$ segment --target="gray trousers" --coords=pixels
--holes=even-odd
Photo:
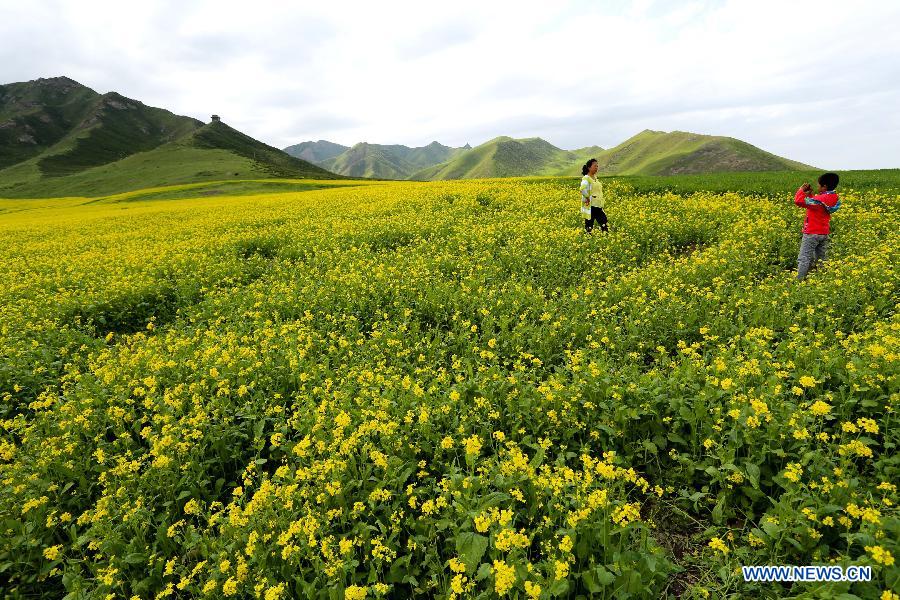
[[[798,257],[798,267],[797,280],[803,280],[811,269],[815,268],[817,261],[826,259],[830,243],[829,235],[825,234],[803,234]]]

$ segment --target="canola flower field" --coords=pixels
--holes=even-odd
[[[584,236],[572,180],[487,180],[431,183],[379,183],[288,193],[165,200],[165,189],[146,201],[130,198],[0,201],[0,596],[14,598],[447,598],[895,598],[900,585],[898,414],[900,194],[843,190],[842,210],[834,215],[831,259],[801,284],[793,281],[802,217],[787,188],[783,197],[733,193],[639,193],[622,182],[606,184],[611,233]],[[831,564],[872,566],[871,582],[745,584],[740,565]]]

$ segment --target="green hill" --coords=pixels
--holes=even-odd
[[[581,167],[588,158],[598,158],[602,174],[673,175],[678,174],[749,171],[808,170],[812,167],[771,154],[747,143],[733,138],[703,135],[684,132],[656,132],[647,130],[608,150],[595,146],[569,151],[560,149],[539,138],[515,139],[507,137],[498,137],[448,161],[416,172],[409,178],[421,180],[433,180],[542,175],[579,175]]]
[[[579,166],[588,158],[603,152],[600,147],[594,146],[579,150],[571,151],[563,150],[540,138],[514,139],[505,135],[491,140],[457,156],[449,161],[416,172],[409,178],[420,180],[431,180],[548,175],[563,171],[569,163],[580,161]]]
[[[678,131],[668,132],[646,130],[595,157],[599,161],[601,173],[608,174],[664,175],[695,174],[718,172],[800,170],[809,170],[813,167],[774,155],[745,142],[729,137],[704,135]],[[556,174],[577,174],[582,162],[575,161]]]
[[[0,85],[0,169],[4,168],[38,155],[60,141],[76,123],[80,122],[96,101],[99,94],[67,78],[39,79],[33,82]]]
[[[214,121],[189,134],[177,143],[201,150],[225,150],[254,162],[257,170],[263,171],[274,177],[316,177],[335,178],[333,174],[322,168],[287,154],[281,150],[263,143],[221,122]]]
[[[316,163],[335,173],[347,176],[386,179],[407,179],[415,172],[427,167],[450,160],[470,150],[468,145],[458,148],[452,148],[434,141],[424,147],[410,147],[403,145],[390,145],[358,143],[335,157]]]
[[[92,167],[116,161],[135,153],[152,149],[201,127],[202,123],[195,119],[176,115],[163,109],[149,107],[113,92],[101,95],[69,78],[60,77],[0,86],[0,169],[39,156],[37,165],[42,174],[49,176],[67,175]]]
[[[53,78],[0,86],[0,197],[53,197],[71,195],[96,196],[155,186],[234,179],[275,178],[336,178],[334,174],[258,141],[218,121],[205,125],[200,121],[148,106],[115,93],[99,94],[67,78]]]
[[[320,166],[324,162],[339,155],[350,147],[324,140],[317,141],[307,141],[284,148],[283,151],[290,155]]]

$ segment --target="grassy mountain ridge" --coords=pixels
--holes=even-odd
[[[408,169],[403,159],[398,153],[399,147],[371,144],[363,142],[355,145],[339,155],[322,163],[322,166],[332,172],[353,177],[381,178],[386,179],[406,179]]]
[[[261,143],[222,123],[210,123],[180,139],[146,152],[137,153],[118,161],[65,176],[52,178],[42,177],[34,160],[0,171],[0,197],[12,198],[66,196],[101,196],[137,189],[208,181],[281,178],[341,179],[341,177]]]
[[[808,170],[812,167],[771,154],[747,143],[733,138],[681,132],[663,132],[646,130],[612,148],[605,150],[596,145],[572,151],[560,149],[539,138],[514,139],[504,136],[493,139],[456,158],[414,173],[410,179],[433,180],[520,176],[563,175],[580,175],[580,168],[588,158],[597,158],[602,174],[632,175],[664,175],[742,171]]]
[[[748,171],[807,170],[813,167],[768,153],[748,143],[730,137],[705,135],[679,131],[667,132],[646,130],[597,156],[601,172],[613,174],[666,175],[719,172]]]
[[[307,161],[314,164],[321,166],[321,163],[336,156],[349,149],[350,147],[325,140],[319,140],[317,141],[307,141],[284,148],[283,151],[290,155]]]
[[[187,117],[181,117],[163,109],[146,106],[139,102],[123,97],[113,91],[98,97],[84,119],[63,139],[48,150],[38,163],[40,169],[46,176],[58,176],[72,174],[88,168],[111,163],[136,153],[150,150],[190,133],[203,125],[200,121]]]
[[[413,174],[410,178],[421,180],[452,179],[478,177],[507,176],[516,173],[516,165],[547,152],[547,148],[541,143],[534,144],[522,143],[506,136],[500,136],[473,148],[472,150],[450,161],[421,170]]]
[[[468,145],[458,148],[453,148],[434,141],[427,145],[420,147],[413,147],[397,144],[390,145],[361,142],[330,158],[315,163],[337,174],[354,177],[367,177],[383,179],[407,179],[417,171],[452,159],[472,148]]]
[[[348,147],[323,140],[299,143],[286,149],[300,158],[256,140],[218,121],[208,124],[110,92],[101,94],[68,78],[58,77],[0,85],[0,197],[20,197],[111,194],[138,188],[223,180],[283,178],[333,179],[341,177],[430,180],[528,176],[580,175],[580,166],[590,157],[599,159],[602,175],[666,175],[721,172],[806,170],[812,167],[774,155],[738,139],[677,131],[665,132],[646,130],[608,150],[595,146],[566,151],[540,138],[497,137],[478,146],[449,147],[434,141],[423,147],[361,143]]]
[[[276,148],[263,143],[221,122],[212,122],[185,136],[181,143],[198,149],[217,150],[227,150],[257,163],[261,169],[266,170],[274,177],[304,177],[335,178],[334,174],[324,169],[292,156]]]
[[[150,107],[114,92],[100,94],[68,78],[56,77],[0,86],[0,168],[9,167],[38,156],[37,165],[42,175],[51,177],[71,174],[82,170],[116,161],[135,153],[149,150],[176,139],[202,126],[202,122],[192,118],[180,116],[163,109]]]
[[[204,125],[201,121],[149,106],[114,92],[100,94],[68,78],[60,77],[0,86],[0,197],[22,197],[111,194],[139,188],[214,180],[271,178],[275,177],[333,179],[340,177],[301,159],[295,158],[217,121]]]
[[[92,103],[100,94],[68,78],[60,77],[29,82],[0,85],[0,169],[28,159],[41,153],[61,140],[73,126],[84,118]]]
[[[420,180],[433,180],[546,175],[556,174],[565,170],[566,165],[575,161],[580,161],[579,166],[589,157],[601,153],[603,148],[594,146],[574,151],[563,150],[540,138],[530,138],[516,139],[506,136],[500,136],[480,145],[450,161],[421,170],[413,174],[410,178]]]

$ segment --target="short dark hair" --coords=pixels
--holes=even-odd
[[[821,175],[818,179],[818,184],[826,186],[827,190],[834,190],[837,186],[839,182],[839,178],[838,174],[832,172],[828,172]]]
[[[582,175],[587,175],[588,172],[592,164],[598,162],[596,158],[591,158],[583,165],[582,170]]]

